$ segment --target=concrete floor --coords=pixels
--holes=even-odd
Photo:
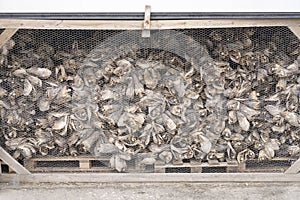
[[[75,200],[112,200],[134,200],[138,199],[143,200],[153,199],[172,200],[177,199],[184,200],[203,199],[207,200],[211,199],[234,200],[248,200],[252,199],[259,200],[296,200],[300,199],[300,183],[227,183],[164,183],[141,184],[139,183],[107,184],[97,184],[93,183],[87,184],[54,184],[24,185],[10,185],[1,183],[0,186],[0,200]]]

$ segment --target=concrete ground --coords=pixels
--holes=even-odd
[[[84,184],[63,184],[15,185],[11,185],[0,183],[0,200],[78,200],[138,200],[158,199],[167,200],[172,200],[177,199],[184,200],[203,199],[207,200],[211,199],[234,200],[249,200],[253,199],[258,200],[296,200],[300,199],[300,183],[150,183],[145,184],[133,183],[98,184],[94,183]]]

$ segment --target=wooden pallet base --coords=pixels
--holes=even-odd
[[[156,163],[154,166],[154,172],[159,173],[240,173],[267,172],[271,173],[274,172],[285,172],[298,158],[275,158],[272,160],[261,161],[255,160],[249,160],[243,163],[239,163],[235,160],[228,160],[225,162],[219,162],[216,160],[212,160],[208,162],[192,161],[171,163],[173,164]]]
[[[114,170],[109,167],[109,157],[95,157],[82,156],[78,157],[50,157],[34,158],[25,160],[24,165],[29,171],[34,172],[114,172],[112,171]]]
[[[213,161],[205,162],[191,160],[178,162],[174,162],[170,164],[166,164],[158,161],[154,164],[140,164],[139,159],[134,159],[126,163],[128,168],[126,172],[135,173],[236,173],[259,172],[283,172],[289,168],[296,159],[286,158],[275,158],[275,159],[267,161],[249,160],[243,163],[239,163],[235,160],[228,160],[224,162]],[[117,172],[110,167],[110,156],[102,157],[81,156],[79,157],[46,157],[27,159],[24,163],[25,168],[32,172],[101,172],[105,173],[108,172]]]
[[[203,162],[203,163],[199,161],[189,161],[187,162],[178,163],[172,164],[156,163],[154,167],[154,172],[157,173],[223,173],[238,172],[238,164],[236,161],[228,162]]]

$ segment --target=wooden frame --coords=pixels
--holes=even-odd
[[[0,174],[0,182],[6,182],[11,183],[16,182],[31,182],[35,183],[46,182],[176,182],[255,182],[300,182],[300,174],[296,174],[300,171],[300,159],[295,162],[285,173],[232,173],[198,174],[194,173],[188,174],[132,174],[92,173],[94,174],[84,173],[36,174],[32,174],[9,155],[4,149],[0,147],[0,158],[10,166],[18,174]],[[71,29],[94,30],[143,30],[145,22],[136,20],[128,21],[121,20],[117,21],[92,20],[88,21],[84,20],[34,20],[0,19],[0,28],[5,29],[0,36],[0,48],[16,33],[18,29]],[[259,27],[282,26],[288,27],[300,40],[300,19],[210,19],[204,19],[200,20],[152,20],[150,30],[169,29],[204,28],[221,28],[244,27]]]

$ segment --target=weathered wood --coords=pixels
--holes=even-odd
[[[10,166],[8,167],[10,167],[18,174],[29,174],[31,173],[18,162],[9,154],[1,147],[0,148],[0,156],[1,160],[2,160]]]
[[[58,157],[52,156],[39,156],[41,157],[36,157],[28,159],[26,160],[29,161],[79,161],[97,160],[110,160],[110,157],[108,156],[96,156],[98,157],[92,156],[56,156]]]
[[[300,158],[292,164],[293,165],[289,167],[285,172],[287,174],[295,174],[299,172],[300,170]]]
[[[138,173],[120,173],[116,174],[106,173],[45,173],[43,174],[20,175],[12,174],[4,174],[0,175],[0,182],[13,184],[17,182],[22,183],[74,183],[78,182],[85,183],[83,182],[104,183],[123,183],[136,182],[143,183],[166,182],[232,182],[230,183],[237,182],[300,182],[300,174],[269,173],[212,173],[208,174],[202,173],[180,174],[176,174]]]
[[[191,173],[202,173],[202,167],[191,167]],[[189,163],[193,166],[199,164],[199,162],[192,161]]]
[[[151,24],[150,20],[151,10],[151,6],[147,5],[145,6],[145,10],[144,23],[142,33],[142,37],[150,37],[150,22]]]
[[[1,171],[4,171],[3,166],[7,166],[8,170],[7,172],[10,173],[15,173],[15,171],[8,165],[4,162],[0,160],[0,172],[4,173]]]
[[[108,173],[114,173],[116,172],[112,169],[108,167],[97,167],[85,168],[81,168],[61,167],[35,167],[37,168],[29,169],[32,173],[49,173],[64,172],[69,173],[86,172],[91,172]]]
[[[218,173],[223,171],[230,172],[239,172],[238,169],[238,163],[236,162],[229,163],[225,162],[209,162],[211,163],[206,162],[194,161],[189,161],[191,162],[175,163],[171,164],[157,163],[154,166],[154,172],[157,173],[168,173],[168,170],[174,171],[180,173],[202,173],[204,168],[206,171],[215,172],[216,169]]]
[[[95,29],[104,30],[142,30],[144,21],[139,20],[122,20],[124,21],[112,20],[109,21],[105,20],[31,20],[9,19],[0,19],[0,28],[9,28],[32,29],[76,29],[97,30]],[[175,29],[198,28],[219,28],[242,27],[256,27],[279,26],[288,26],[292,27],[299,26],[300,22],[300,19],[202,19],[200,20],[151,20],[151,30],[168,29]]]
[[[269,166],[266,164],[257,161],[257,166],[246,167],[246,163],[237,163],[236,159],[224,162],[202,162],[198,161],[180,162],[176,162],[171,164],[167,164],[158,162],[153,165],[140,165],[139,160],[135,160],[134,164],[131,166],[127,166],[129,167],[128,172],[139,173],[144,172],[167,173],[166,169],[171,170],[178,170],[179,173],[184,172],[185,168],[189,169],[191,173],[200,173],[203,171],[203,167],[208,172],[214,172],[214,170],[221,172],[224,170],[231,173],[238,172],[283,172],[290,167],[289,165],[283,166]],[[92,161],[102,161],[108,164],[109,158],[107,157],[101,157],[80,156],[78,157],[46,157],[26,159],[24,164],[27,169],[32,172],[92,172],[116,172],[108,166],[98,166],[92,165]],[[78,161],[77,166],[67,166],[69,161]],[[273,162],[274,161],[279,161],[279,162],[292,159],[288,158],[274,158]],[[44,164],[39,166],[36,164],[39,162],[44,162]],[[55,164],[56,161],[62,161],[59,165]]]
[[[32,172],[111,172],[115,171],[108,166],[92,166],[91,162],[94,161],[101,161],[105,162],[109,161],[110,158],[105,156],[99,157],[88,156],[68,157],[55,157],[50,156],[46,157],[42,157],[26,159],[24,162],[25,169],[26,168]],[[75,166],[68,166],[68,162],[69,163],[73,161],[75,161]],[[43,165],[39,165],[42,161]]]
[[[79,168],[84,169],[90,169],[91,165],[90,167],[90,161],[88,160],[82,160],[80,161],[79,162]]]
[[[11,28],[13,29],[7,28],[9,29],[6,29],[1,33],[0,38],[0,48],[2,48],[9,39],[17,32],[18,28]]]
[[[300,25],[296,25],[298,26],[290,26],[288,27],[300,40]]]
[[[162,168],[179,167],[225,167],[229,166],[230,167],[235,165],[230,164],[230,165],[226,162],[219,162],[214,164],[210,164],[206,162],[202,162],[204,163],[192,163],[194,164],[188,163],[184,163],[180,165],[165,164],[163,165],[157,165],[158,168]]]
[[[246,168],[239,172],[248,173],[257,173],[261,172],[270,173],[283,173],[289,168],[287,167],[262,167],[258,168]]]
[[[177,169],[179,173],[185,172],[185,168],[189,169],[191,173],[212,173],[217,172],[219,173],[225,171],[230,173],[243,172],[247,173],[252,172],[271,172],[269,173],[278,172],[284,172],[290,167],[290,163],[296,158],[279,157],[265,162],[264,161],[260,161],[256,159],[252,160],[249,160],[246,162],[239,163],[235,160],[226,160],[226,162],[219,162],[216,160],[211,160],[208,162],[193,161],[177,163],[168,164],[160,163],[155,163],[154,168],[156,173],[166,173],[166,169],[176,170]],[[247,166],[247,162],[250,161],[252,162],[251,166]],[[289,161],[285,164],[282,164],[283,161]],[[271,164],[268,162],[272,162]]]

